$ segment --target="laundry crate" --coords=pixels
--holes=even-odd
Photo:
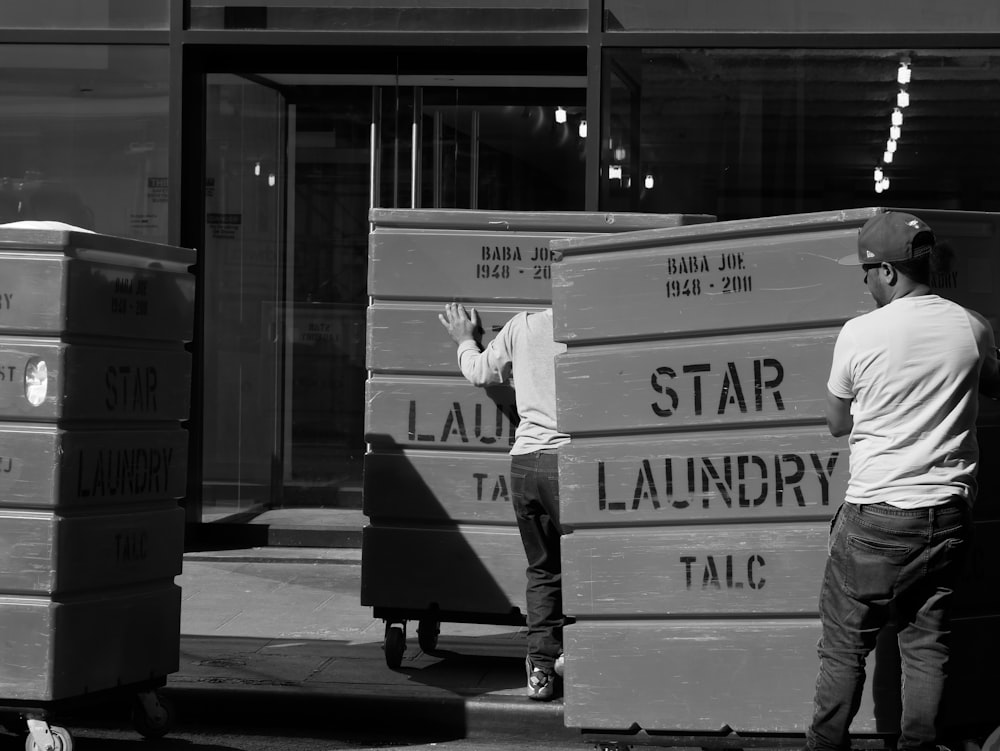
[[[184,514],[177,501],[185,492],[188,442],[180,421],[188,419],[192,364],[183,344],[192,339],[194,280],[187,268],[196,261],[194,251],[90,233],[57,223],[0,225],[0,631],[0,708],[24,714],[38,749],[66,730],[48,726],[45,717],[65,702],[127,689],[136,693],[136,727],[146,735],[161,735],[168,729],[169,713],[153,692],[179,665],[180,589],[173,583],[182,566]]]
[[[371,213],[367,339],[366,452],[363,509],[369,520],[363,534],[361,602],[386,622],[385,652],[388,665],[398,667],[404,651],[406,621],[417,620],[420,646],[432,651],[442,621],[519,625],[524,623],[525,557],[510,502],[509,453],[518,419],[512,390],[505,386],[482,390],[467,383],[457,365],[456,346],[438,320],[446,302],[459,301],[479,310],[486,344],[519,310],[539,311],[551,302],[551,243],[554,239],[712,221],[708,216],[374,209]]]
[[[565,723],[594,732],[645,735],[647,743],[672,734],[771,734],[804,732],[811,718],[820,630],[818,602],[831,516],[844,497],[849,471],[848,438],[831,438],[825,424],[826,384],[836,335],[844,321],[874,308],[859,269],[837,265],[838,258],[855,253],[859,227],[883,208],[863,208],[555,241],[563,260],[552,266],[555,338],[569,346],[557,359],[558,421],[573,439],[559,457],[562,523],[571,531],[562,541],[564,610],[577,621],[566,628]],[[979,423],[984,456],[976,515],[977,552],[962,592],[947,717],[953,727],[997,722],[995,696],[984,690],[1000,672],[1000,512],[1000,472],[995,461],[999,421],[996,403],[984,399]],[[935,273],[935,290],[1000,322],[1000,214],[909,210],[925,219],[954,253],[951,271]],[[867,690],[853,730],[858,733],[892,733],[898,728],[899,656],[892,638],[881,643],[869,663]]]

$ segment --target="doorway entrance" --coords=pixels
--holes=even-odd
[[[584,204],[584,142],[577,125],[585,112],[583,80],[493,77],[475,79],[391,76],[362,78],[307,74],[249,75],[209,74],[206,78],[203,370],[202,521],[232,520],[273,507],[359,505],[364,453],[365,321],[367,306],[368,211],[372,207],[465,208],[501,210],[582,211]],[[568,116],[556,121],[557,107]]]

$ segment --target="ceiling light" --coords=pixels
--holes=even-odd
[[[880,182],[884,175],[882,168],[878,165],[874,170],[874,182]]]
[[[587,134],[587,122],[585,119],[580,121],[578,131],[580,138],[586,138]]]
[[[891,116],[891,124],[894,126],[901,126],[903,122],[903,114],[899,108],[895,108]]]
[[[897,149],[897,142],[889,138],[886,143],[886,151],[890,153],[894,153]]]
[[[890,139],[897,141],[901,138],[901,130],[900,126],[894,125],[890,127]]]
[[[900,90],[897,95],[897,106],[900,108],[905,108],[909,106],[909,94],[904,90]]]
[[[622,169],[621,165],[610,165],[608,175],[610,179],[622,179]]]
[[[557,106],[554,114],[555,122],[561,124],[565,123],[567,120],[567,111],[561,106]]]
[[[644,181],[644,185],[646,189],[652,189],[655,183],[654,178],[652,174],[647,174]]]
[[[614,158],[618,161],[624,161],[626,154],[626,150],[624,146],[619,146],[614,149]]]
[[[883,155],[882,161],[887,164],[892,163],[893,159],[893,153],[889,151],[885,151]]]
[[[901,62],[897,72],[897,77],[898,83],[904,85],[909,83],[911,78],[911,70],[909,66],[906,62]]]

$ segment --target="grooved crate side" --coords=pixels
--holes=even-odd
[[[40,421],[77,420],[119,421],[124,420],[187,420],[190,400],[191,355],[181,349],[155,349],[135,347],[102,347],[65,343],[55,339],[39,339],[23,337],[0,337],[0,419]],[[33,382],[31,372],[45,374],[45,385],[29,391],[25,382]]]
[[[111,502],[129,504],[140,502],[183,498],[186,491],[188,432],[179,428],[155,430],[65,430],[50,426],[8,423],[0,425],[0,506],[74,508],[84,504]]]
[[[560,428],[571,434],[632,433],[783,421],[822,422],[825,418],[826,384],[837,328],[796,332],[725,336],[681,341],[611,345],[599,347],[573,347],[556,359],[557,401]]]
[[[564,629],[566,653],[565,725],[589,729],[626,730],[636,724],[644,730],[713,732],[730,727],[734,733],[804,733],[813,713],[813,690],[818,670],[816,646],[821,631],[818,619],[600,621],[571,624]],[[1000,616],[957,619],[954,623],[954,669],[946,689],[944,724],[982,723],[982,717],[995,719],[995,694],[983,688],[990,685],[1000,667],[1000,651],[981,647],[994,641],[1000,627]],[[892,632],[886,631],[868,661],[866,686],[861,706],[851,730],[855,733],[898,733],[899,658]]]
[[[366,455],[363,490],[363,510],[366,515],[383,523],[390,519],[395,521],[418,520],[422,522],[499,524],[514,525],[515,521],[511,508],[510,459],[506,453],[484,452],[471,455],[466,452],[404,450],[390,453],[374,451]]]
[[[438,318],[443,309],[443,303],[407,303],[377,302],[368,307],[367,350],[367,369],[380,374],[417,373],[427,375],[446,375],[461,376],[456,354],[456,345],[443,328]],[[521,311],[537,312],[545,309],[537,305],[501,306],[488,304],[470,305],[479,313],[483,328],[482,345],[487,346],[504,324]]]
[[[570,342],[586,342],[620,338],[654,338],[711,331],[832,325],[870,310],[875,306],[861,281],[860,268],[837,265],[839,258],[856,253],[856,234],[866,220],[884,209],[864,209],[785,216],[637,232],[599,238],[571,238],[554,242],[552,248],[564,254],[564,261],[553,266],[553,304],[556,340]],[[1000,214],[901,209],[926,219],[951,258],[950,268],[932,274],[932,291],[980,312],[1000,326]]]
[[[165,502],[158,508],[112,512],[98,512],[65,516],[42,511],[0,510],[0,593],[34,593],[60,596],[86,590],[108,589],[160,579],[170,578],[181,573],[183,546],[184,512],[175,502]]]
[[[832,438],[825,426],[816,426],[777,428],[767,426],[718,432],[664,434],[636,437],[593,438],[577,437],[559,453],[561,521],[565,527],[576,528],[645,524],[689,524],[707,521],[760,521],[829,518],[845,494],[849,471],[847,438]]]
[[[580,530],[562,539],[564,610],[580,620],[595,618],[706,617],[765,617],[787,614],[818,617],[818,596],[827,557],[829,522],[816,522]],[[976,524],[977,557],[968,563],[958,595],[957,611],[966,615],[987,615],[1000,612],[1000,522]]]
[[[427,611],[439,610],[455,612],[508,614],[515,610],[525,614],[525,557],[517,528],[465,525],[442,528],[396,526],[384,527],[365,526],[363,534],[361,604],[366,606]]]
[[[875,308],[858,267],[839,266],[838,258],[856,254],[857,231],[882,208],[866,208],[554,241],[564,260],[552,266],[556,338],[569,346],[557,360],[558,421],[574,440],[559,456],[562,521],[574,531],[563,540],[564,602],[576,621],[565,630],[567,659],[565,721],[572,728],[669,731],[803,732],[810,718],[818,659],[818,597],[827,554],[829,518],[842,501],[850,470],[847,438],[831,439],[824,424],[826,385],[836,335],[845,320]],[[975,509],[977,545],[958,594],[955,656],[947,700],[950,721],[980,723],[993,719],[996,710],[979,696],[1000,665],[1000,652],[992,647],[1000,620],[1000,571],[994,452],[998,404],[980,400],[981,492]],[[932,290],[982,313],[997,327],[1000,322],[1000,214],[912,210],[930,223],[953,263],[932,272]],[[888,711],[899,702],[898,652],[889,630],[869,668],[869,690],[852,730],[891,733],[899,727]]]
[[[19,701],[52,701],[135,684],[176,672],[179,667],[179,654],[181,589],[172,583],[157,583],[112,592],[104,591],[60,602],[37,596],[0,596],[0,639],[5,646],[0,659],[0,698]]]
[[[150,266],[124,265],[29,251],[17,252],[1,250],[0,267],[3,271],[0,287],[0,331],[23,333],[36,336],[68,333],[106,338],[126,338],[183,341],[191,341],[193,325],[194,276],[186,272],[173,272]]]
[[[462,449],[509,452],[518,420],[513,390],[506,385],[480,389],[472,386],[461,377],[421,378],[373,376],[366,383],[366,439],[373,447]]]

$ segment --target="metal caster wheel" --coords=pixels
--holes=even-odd
[[[174,711],[171,703],[154,691],[148,691],[137,694],[133,699],[131,717],[134,729],[145,738],[153,739],[162,738],[172,729],[174,718]]]
[[[29,733],[25,740],[25,751],[73,751],[73,742],[69,731],[62,727],[52,725],[39,721],[29,721]]]
[[[387,626],[383,646],[386,663],[389,668],[394,670],[400,667],[406,646],[405,634],[403,628],[399,626]]]
[[[438,637],[440,633],[440,622],[432,620],[420,620],[417,628],[418,643],[422,651],[426,653],[432,653],[436,650],[438,642]]]

